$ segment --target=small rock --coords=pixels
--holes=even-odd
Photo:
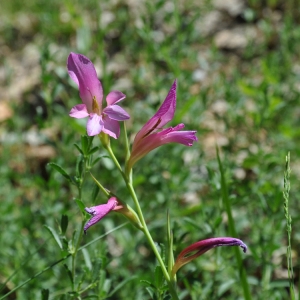
[[[6,102],[2,101],[0,103],[0,122],[2,122],[12,117],[13,116],[13,112],[9,105]]]
[[[212,111],[213,112],[219,115],[220,116],[222,116],[227,112],[228,108],[228,104],[224,99],[220,99],[218,100],[211,105],[211,109]]]
[[[109,11],[103,11],[99,22],[100,23],[100,27],[104,29],[105,28],[111,23],[115,20],[115,14]]]
[[[201,32],[200,33],[204,36],[210,36],[221,30],[230,26],[233,22],[232,18],[229,17],[219,11],[215,10],[207,14],[204,18],[199,20],[196,24],[195,28],[197,31],[197,27]]]
[[[242,168],[236,168],[234,171],[234,177],[239,180],[244,180],[246,177],[246,171]]]
[[[227,13],[232,17],[237,17],[237,16],[242,14],[245,8],[245,2],[242,0],[225,0],[227,1],[221,0],[215,0],[213,1],[214,7],[218,10],[223,11]]]
[[[47,161],[54,158],[56,155],[56,153],[55,148],[49,145],[41,145],[39,146],[31,146],[27,147],[26,152],[26,154],[27,158],[32,159],[36,159],[39,161]]]
[[[216,154],[216,146],[220,147],[227,146],[229,143],[229,141],[227,137],[216,132],[214,133],[210,133],[203,137],[202,138],[203,150],[207,158],[215,158]]]
[[[204,70],[200,69],[196,69],[193,73],[192,76],[193,80],[197,82],[199,82],[203,81],[206,77],[206,72]]]
[[[185,203],[192,205],[199,205],[201,202],[197,193],[195,192],[188,192],[184,194],[183,199]]]
[[[223,30],[215,35],[215,43],[217,48],[222,49],[227,49],[232,50],[236,49],[245,48],[247,44],[247,40],[245,36],[239,33],[235,32],[231,30]]]
[[[229,30],[230,29],[223,30],[219,32],[215,35],[214,41],[217,48],[221,49],[232,50],[236,50],[243,49],[247,46],[250,41],[254,41],[257,42],[257,32],[255,27],[251,25],[248,25],[244,26],[239,26]]]

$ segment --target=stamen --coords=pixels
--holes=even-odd
[[[95,96],[93,96],[93,100],[92,107],[93,112],[99,115],[101,114],[100,112],[100,108],[97,101]]]
[[[159,118],[154,126],[144,135],[143,136],[142,138],[144,138],[150,134],[156,129],[157,129],[158,125],[161,123],[162,119],[160,118]]]

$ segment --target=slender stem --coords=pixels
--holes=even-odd
[[[111,148],[109,144],[108,146],[105,146],[105,147],[114,163],[118,169],[122,176],[125,182],[127,183],[128,180],[120,165]]]
[[[235,226],[232,214],[231,208],[231,204],[229,200],[228,194],[228,190],[223,167],[219,154],[219,150],[220,149],[216,148],[217,154],[217,159],[218,161],[221,178],[221,188],[223,204],[225,207],[226,212],[228,217],[228,222],[230,235],[234,237],[237,237]],[[247,300],[251,300],[252,299],[249,286],[247,279],[245,268],[242,262],[242,258],[240,252],[238,248],[234,249],[238,266],[240,278],[241,280],[244,294],[244,298]]]
[[[172,298],[176,300],[179,299],[175,289],[175,287],[171,281],[169,274],[162,259],[160,254],[159,253],[155,244],[149,231],[146,223],[138,200],[133,187],[131,183],[126,182],[127,186],[136,206],[137,212],[143,227],[143,231],[155,255],[162,269],[162,271],[167,282],[169,287],[169,290],[172,296]]]
[[[95,183],[96,183],[103,193],[108,197],[110,196],[110,192],[105,188],[103,187],[105,186],[101,185],[101,183],[93,176],[91,172],[90,173],[90,174]]]
[[[126,124],[127,123],[123,122],[124,126],[124,130],[125,144],[126,153],[125,158],[126,163],[129,160],[130,156],[130,150],[128,138],[127,133]]]
[[[291,216],[289,212],[289,205],[290,183],[290,176],[291,172],[290,165],[290,154],[288,151],[288,155],[286,157],[286,165],[284,175],[284,186],[283,193],[284,203],[284,207],[286,222],[287,236],[288,240],[287,253],[287,261],[288,275],[290,287],[290,295],[292,300],[296,299],[294,284],[294,276],[292,258],[292,247],[291,243],[292,225],[292,220]]]
[[[84,215],[82,215],[82,220],[80,229],[73,253],[71,253],[72,255],[72,268],[71,272],[72,276],[72,291],[75,291],[75,279],[76,261],[78,249],[80,245],[82,238],[83,234],[83,230],[85,221],[84,219]],[[85,179],[86,172],[87,168],[87,157],[84,157],[84,169],[82,173],[81,174],[81,182],[78,186],[78,196],[81,201],[82,198],[82,186]]]
[[[107,150],[111,158],[120,172],[125,182],[133,200],[135,204],[138,216],[143,227],[143,231],[156,257],[162,269],[162,271],[167,282],[169,287],[169,290],[172,296],[172,298],[176,300],[179,299],[176,292],[175,287],[171,281],[171,279],[163,261],[156,247],[151,235],[149,231],[142,212],[139,202],[134,190],[131,179],[126,176],[121,167],[110,146],[111,145],[106,145],[105,147]]]

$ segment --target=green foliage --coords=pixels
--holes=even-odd
[[[69,79],[66,69],[66,59],[70,51],[83,53],[96,63],[105,93],[117,88],[127,95],[124,104],[132,117],[127,127],[130,141],[163,100],[174,78],[178,79],[177,109],[172,125],[184,122],[188,130],[196,129],[199,143],[190,148],[177,145],[166,145],[154,151],[137,163],[134,169],[134,184],[151,231],[158,244],[173,245],[174,257],[189,244],[205,238],[230,235],[229,221],[222,199],[222,179],[226,181],[228,201],[231,207],[237,236],[245,241],[250,249],[243,261],[253,299],[290,299],[288,267],[285,257],[288,241],[282,205],[282,188],[283,160],[287,151],[291,152],[293,171],[289,179],[292,187],[289,196],[289,215],[293,220],[293,229],[290,234],[291,247],[289,263],[293,263],[295,295],[299,294],[299,241],[300,215],[297,197],[299,177],[300,97],[299,88],[300,42],[299,9],[293,9],[294,1],[250,1],[241,21],[257,26],[262,42],[258,45],[249,45],[242,53],[218,50],[212,37],[203,37],[200,22],[213,7],[209,0],[200,5],[197,1],[148,1],[135,6],[125,1],[3,1],[0,12],[1,90],[13,113],[13,117],[1,123],[0,167],[1,228],[0,299],[9,299],[8,292],[15,299],[74,299],[78,297],[96,299],[168,299],[165,282],[145,239],[133,226],[127,225],[98,240],[100,235],[113,229],[125,221],[118,213],[112,213],[89,231],[86,237],[80,235],[86,215],[84,207],[107,202],[98,186],[89,175],[90,171],[108,189],[133,205],[123,182],[98,140],[85,136],[85,121],[68,117],[71,107],[80,102],[77,90]],[[220,248],[211,251],[180,270],[177,277],[180,299],[241,299],[243,295],[237,270],[233,264],[235,249]],[[119,141],[111,141],[111,145],[121,162],[125,161],[124,140],[121,135]],[[264,13],[282,11],[279,26],[274,26],[273,15]],[[220,174],[215,148],[218,143],[224,174]],[[199,69],[205,72],[205,80],[197,81],[192,75]],[[26,87],[26,80],[36,67],[39,75]],[[166,210],[170,215],[169,241],[166,240]],[[75,276],[72,272],[72,256],[77,248]],[[36,56],[40,61],[29,67],[25,61]],[[26,137],[36,131],[38,139],[37,144]],[[27,73],[22,78],[14,71],[18,66]],[[172,259],[172,251],[166,247],[167,261]]]

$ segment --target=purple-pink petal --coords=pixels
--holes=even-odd
[[[245,243],[239,239],[234,238],[230,237],[221,237],[217,238],[212,238],[204,240],[199,241],[189,246],[182,251],[178,256],[173,267],[172,272],[173,277],[179,269],[180,268],[184,265],[203,254],[209,250],[216,247],[223,246],[239,246],[242,248],[243,252],[247,252],[247,247]]]
[[[103,126],[101,118],[102,117],[97,114],[90,114],[90,116],[87,122],[87,132],[89,136],[94,136],[99,134],[103,128]]]
[[[162,145],[170,143],[178,143],[182,144],[186,146],[192,146],[194,142],[198,140],[196,136],[196,131],[177,131],[184,128],[184,124],[180,124],[172,128],[172,127],[164,129],[162,131],[148,135],[138,142],[134,142],[130,158],[128,162],[128,168],[132,168],[136,161],[137,161],[151,151]]]
[[[182,144],[186,146],[192,146],[194,142],[198,140],[196,136],[196,131],[177,131],[175,130],[165,135],[161,140],[161,144],[174,143],[178,143]]]
[[[113,197],[108,200],[107,204],[97,205],[99,206],[94,206],[89,208],[85,208],[85,211],[93,216],[92,217],[85,225],[84,228],[84,233],[86,233],[87,229],[98,222],[112,210],[116,207],[118,203],[116,198],[114,197]]]
[[[130,117],[129,115],[124,109],[117,105],[111,105],[107,107],[103,110],[103,111],[104,114],[108,115],[110,119],[116,120],[119,121],[123,121],[129,119]]]
[[[159,109],[156,113],[142,128],[137,134],[134,141],[138,141],[148,135],[154,132],[158,129],[160,129],[166,124],[173,119],[176,107],[176,96],[177,80],[175,80],[166,98]]]
[[[74,106],[71,110],[69,114],[71,117],[78,118],[84,118],[90,115],[89,114],[88,112],[85,104],[81,104]]]
[[[108,106],[113,105],[121,101],[126,98],[126,95],[119,91],[112,91],[107,95],[106,99]]]
[[[161,119],[160,128],[162,127],[166,124],[173,119],[175,113],[176,107],[176,94],[177,84],[177,80],[175,80],[171,87],[167,96],[163,103],[157,112],[152,118],[153,119]]]
[[[111,119],[107,116],[106,116],[102,118],[103,124],[103,126],[102,131],[107,134],[116,139],[119,137],[120,133],[120,126],[118,122],[118,121]]]
[[[89,113],[93,112],[92,105],[93,101],[93,97],[95,97],[101,111],[102,105],[103,91],[101,83],[98,79],[96,71],[92,62],[88,58],[81,54],[71,53],[68,58],[67,63],[68,72],[72,80],[79,86],[80,96],[83,102],[86,106]]]

